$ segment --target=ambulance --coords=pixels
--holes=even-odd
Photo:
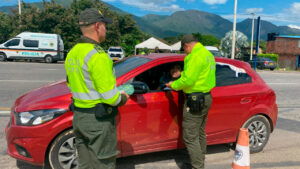
[[[13,60],[19,59],[38,60],[43,60],[47,63],[51,63],[56,62],[60,60],[64,60],[64,54],[63,56],[64,46],[63,41],[60,35],[56,34],[37,33],[29,32],[24,32],[11,39],[0,45],[0,61]]]

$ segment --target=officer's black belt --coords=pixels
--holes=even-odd
[[[81,108],[74,106],[73,105],[73,109],[76,111],[84,113],[94,114],[94,113],[96,109],[96,107],[88,108]]]
[[[210,95],[212,93],[210,92],[205,93],[201,92],[192,92],[194,93],[190,93],[186,94],[187,97],[192,94],[206,95]]]

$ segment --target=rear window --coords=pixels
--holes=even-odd
[[[122,61],[116,62],[114,63],[115,73],[116,71],[116,76],[117,78],[136,68],[150,61],[150,59],[139,57],[128,57],[128,58],[122,60]]]
[[[39,41],[37,40],[23,40],[23,45],[26,47],[38,47]]]
[[[216,85],[217,87],[221,86],[236,85],[240,84],[251,83],[252,81],[251,77],[248,75],[244,69],[238,68],[232,65],[228,64],[217,63],[216,68]]]

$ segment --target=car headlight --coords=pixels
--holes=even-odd
[[[47,122],[58,117],[68,111],[64,109],[44,109],[46,110],[41,110],[31,111],[25,112],[15,113],[16,120],[16,124],[19,125],[28,126],[39,125]]]

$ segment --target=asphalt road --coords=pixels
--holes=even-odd
[[[277,101],[279,108],[279,114],[276,129],[271,135],[269,142],[263,151],[255,154],[251,154],[251,168],[264,169],[300,169],[300,96],[300,72],[261,71],[259,73],[266,83],[274,89],[277,95]],[[21,163],[16,164],[16,160],[8,156],[6,152],[6,145],[4,129],[9,119],[5,114],[16,98],[29,91],[36,88],[55,81],[60,80],[65,78],[64,64],[25,63],[21,62],[0,62],[0,169],[40,169],[42,168]],[[118,169],[176,169],[181,168],[181,164],[188,160],[188,156],[185,150],[176,150],[172,151],[160,152],[123,158],[117,160]],[[206,169],[227,169],[231,168],[234,152],[228,145],[215,145],[208,147],[208,153],[206,157]]]

